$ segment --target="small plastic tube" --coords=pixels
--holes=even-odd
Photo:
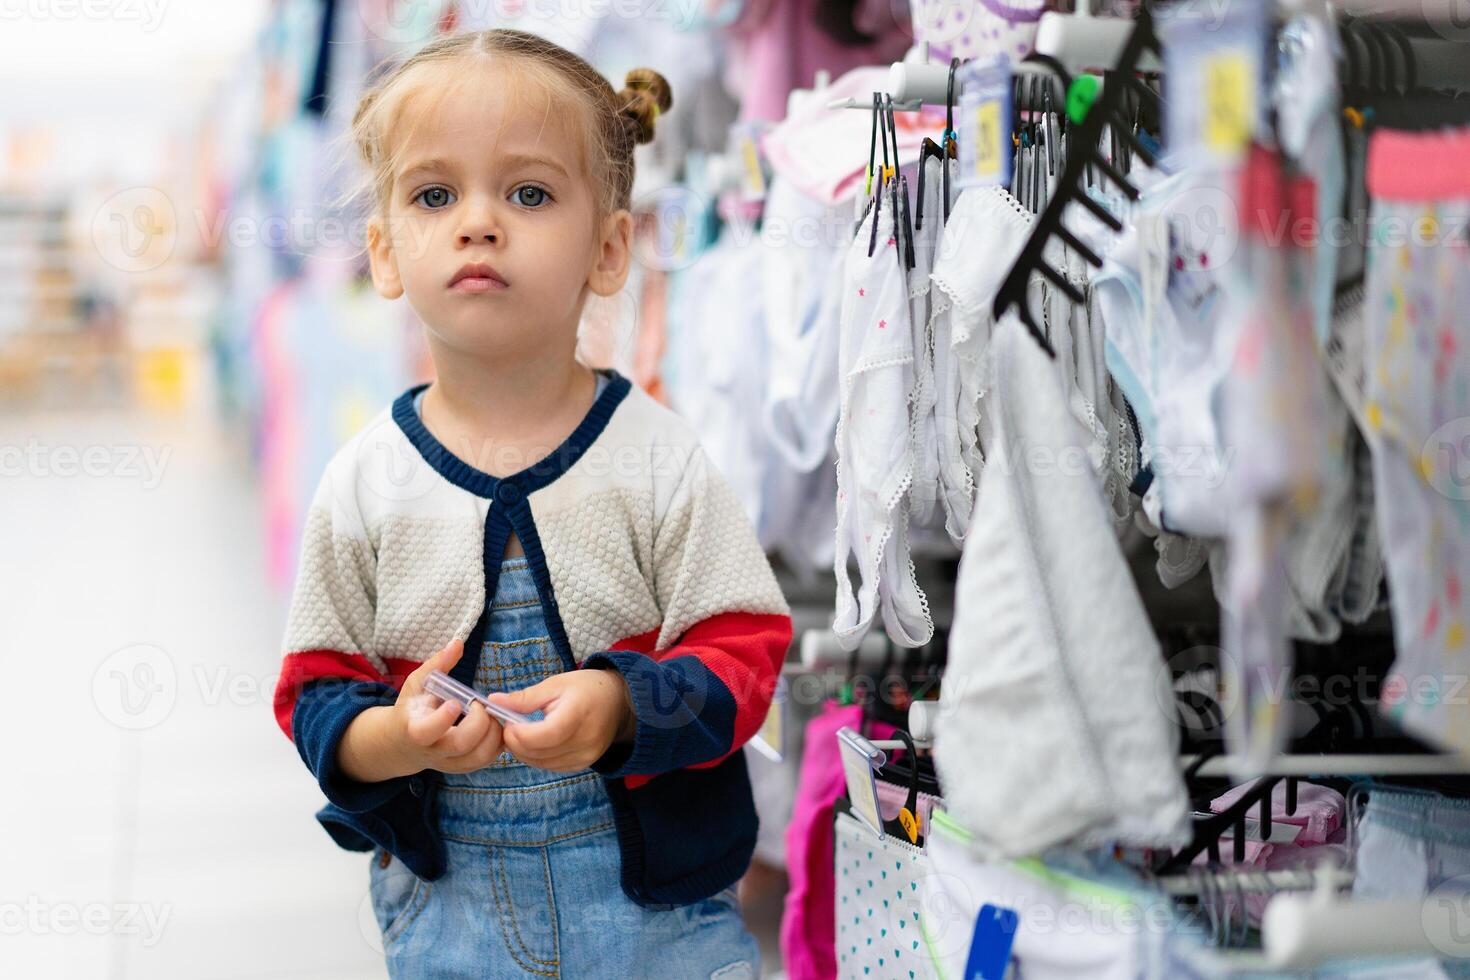
[[[530,723],[534,721],[531,717],[496,704],[480,694],[441,671],[435,670],[429,676],[425,684],[425,691],[443,701],[454,701],[460,704],[462,710],[467,711],[472,703],[480,703],[490,715],[505,724],[518,723]]]

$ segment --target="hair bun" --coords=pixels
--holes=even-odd
[[[673,104],[669,82],[659,73],[647,67],[630,70],[625,77],[625,86],[618,96],[623,103],[622,114],[635,125],[635,143],[646,144],[653,140],[656,120],[660,114],[669,110]]]

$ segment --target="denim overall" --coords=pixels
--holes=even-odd
[[[437,794],[439,827],[447,846],[446,875],[432,882],[421,881],[384,850],[373,854],[370,893],[392,980],[427,978],[590,978],[655,977],[754,980],[759,974],[757,944],[745,929],[733,886],[701,902],[664,910],[644,909],[629,899],[619,887],[620,854],[608,792],[595,772],[557,773],[529,767],[504,752],[493,765],[469,774],[444,774]],[[482,692],[524,689],[563,669],[552,643],[526,557],[503,560],[488,620],[475,686]]]

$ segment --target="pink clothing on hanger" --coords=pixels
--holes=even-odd
[[[803,104],[797,112],[761,137],[761,146],[775,171],[808,196],[825,205],[834,205],[864,192],[872,135],[872,112],[853,109],[833,110],[826,107],[830,101],[852,98],[868,103],[874,91],[886,89],[888,82],[887,66],[858,68],[834,80],[819,98]],[[894,121],[898,142],[898,170],[909,172],[911,187],[917,175],[916,165],[924,138],[942,135],[946,115],[942,105],[913,112],[895,112]],[[874,167],[882,167],[882,150],[874,153]]]
[[[1286,815],[1286,783],[1277,782],[1272,791],[1272,822],[1302,828],[1292,843],[1270,843],[1248,839],[1245,844],[1245,860],[1236,867],[1267,871],[1310,868],[1325,862],[1340,868],[1348,862],[1344,824],[1346,806],[1343,795],[1330,787],[1306,782],[1298,782],[1297,806],[1293,814]],[[1232,896],[1227,888],[1224,900],[1238,910],[1242,897],[1246,914],[1253,925],[1258,925],[1272,894],[1255,892]],[[1211,802],[1211,812],[1222,813],[1244,796],[1256,783],[1248,782],[1233,788]],[[1233,848],[1228,835],[1221,847],[1221,856],[1226,864],[1232,864]],[[1201,854],[1193,864],[1200,866],[1208,865],[1208,854]],[[1258,804],[1251,808],[1250,816],[1258,816]]]
[[[834,804],[845,790],[845,779],[836,732],[843,727],[862,728],[862,708],[858,705],[841,706],[829,700],[807,726],[796,797],[786,835],[786,846],[789,883],[779,937],[787,980],[830,980],[836,976],[835,876],[834,867]],[[893,727],[873,721],[865,734],[882,739],[892,734]]]
[[[1280,781],[1272,788],[1272,822],[1303,828],[1295,840],[1296,845],[1315,845],[1325,843],[1342,824],[1345,811],[1345,800],[1342,794],[1328,786],[1298,781],[1296,807],[1291,816],[1286,813],[1286,781]],[[1211,802],[1211,810],[1216,813],[1225,812],[1257,784],[1253,781],[1235,787]],[[1251,815],[1257,815],[1258,805],[1251,809]]]

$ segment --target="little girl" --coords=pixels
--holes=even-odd
[[[623,287],[630,263],[633,151],[672,103],[665,79],[650,70],[632,71],[620,93],[579,57],[530,34],[492,30],[441,38],[388,73],[358,104],[352,134],[374,182],[368,245],[374,286],[388,300],[404,296],[425,325],[436,381],[409,389],[330,461],[307,515],[274,710],[329,802],[316,816],[340,847],[371,852],[371,895],[392,977],[758,977],[756,944],[743,926],[734,888],[752,855],[757,821],[741,747],[762,723],[791,634],[790,612],[741,504],[683,421],[613,369],[588,370],[574,358],[579,318],[589,292],[608,297]],[[422,692],[425,677],[438,668],[536,721],[503,727],[476,704],[467,714]]]

